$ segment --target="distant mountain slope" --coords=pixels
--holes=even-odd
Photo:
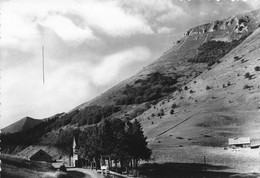
[[[49,125],[44,130],[40,139],[41,144],[56,144],[66,136],[66,132],[79,127],[86,128],[98,123],[105,118],[111,119],[120,118],[125,120],[138,119],[141,123],[154,155],[158,157],[172,154],[172,149],[193,146],[226,146],[228,137],[250,137],[254,140],[260,140],[259,124],[260,80],[260,33],[259,27],[260,21],[260,11],[258,10],[206,24],[190,29],[171,49],[166,52],[157,60],[132,77],[120,83],[94,99],[78,106],[68,113],[60,115]]]
[[[141,122],[144,129],[144,133],[148,137],[149,143],[153,150],[157,155],[164,156],[169,155],[172,149],[180,147],[195,146],[227,146],[227,142],[228,138],[239,137],[250,137],[252,143],[260,141],[260,66],[260,29],[258,29],[237,47],[220,60],[219,64],[212,66],[212,69],[207,70],[183,87],[181,91],[177,91],[137,117]]]
[[[30,117],[26,117],[22,119],[2,129],[1,130],[2,133],[13,133],[18,132],[23,130],[24,131],[28,130],[28,129],[32,128],[38,124],[44,121],[36,119],[34,119]]]
[[[142,102],[154,100],[150,96],[156,89],[159,94],[157,98],[163,97],[184,85],[203,72],[210,66],[217,62],[222,57],[239,44],[259,26],[259,18],[260,10],[238,15],[221,20],[217,20],[213,22],[195,27],[187,31],[181,39],[177,41],[173,47],[162,55],[159,59],[155,61],[137,74],[113,87],[106,92],[90,101],[82,104],[74,109],[82,109],[90,105],[98,105],[119,104],[118,100],[125,98],[131,100],[131,95],[140,96]],[[169,77],[176,82],[166,87],[158,84],[159,80],[151,84],[154,86],[149,87],[149,89],[140,87],[140,80],[142,85],[147,85],[150,76],[155,73],[160,73],[162,77]],[[218,48],[215,52],[213,49],[207,57],[207,52],[203,54],[203,48],[210,46],[206,43],[211,43],[212,48]],[[137,92],[129,94],[127,86],[129,86],[137,90]],[[135,102],[131,102],[129,103],[139,104]],[[205,57],[210,59],[203,60]],[[164,91],[160,91],[164,89]]]

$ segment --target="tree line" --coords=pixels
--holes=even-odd
[[[145,160],[149,160],[151,154],[151,150],[147,147],[147,143],[146,138],[143,134],[142,128],[140,123],[136,119],[133,123],[129,122],[124,122],[120,119],[108,120],[106,119],[98,125],[94,127],[89,128],[83,131],[79,131],[77,134],[79,150],[80,157],[86,159],[91,166],[95,165],[96,168],[100,168],[101,165],[107,162],[109,167],[111,167],[113,161],[117,169],[119,162],[121,167],[137,167],[139,159]]]

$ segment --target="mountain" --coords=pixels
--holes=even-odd
[[[42,122],[43,122],[42,120],[34,119],[30,117],[25,117],[20,120],[2,129],[1,128],[1,133],[13,133],[21,131],[25,131],[30,129]]]
[[[260,81],[260,32],[260,10],[247,13],[234,16],[195,27],[187,31],[182,38],[178,41],[158,59],[132,77],[123,81],[106,92],[90,101],[77,106],[69,112],[56,117],[50,125],[46,126],[45,132],[40,139],[40,144],[47,144],[54,145],[67,136],[67,131],[78,127],[85,128],[93,126],[105,118],[111,119],[118,118],[130,121],[136,119],[141,122],[145,135],[148,139],[149,146],[152,150],[154,159],[159,162],[168,160],[181,162],[185,159],[190,162],[201,160],[206,155],[222,165],[223,161],[238,160],[225,152],[220,148],[227,146],[227,138],[250,137],[253,142],[260,141],[259,123]],[[252,161],[236,161],[247,163]]]
[[[113,87],[106,92],[90,101],[82,104],[73,110],[82,109],[91,105],[96,105],[123,104],[125,99],[127,104],[136,104],[149,101],[163,97],[179,88],[189,82],[195,77],[199,75],[203,72],[210,66],[214,64],[226,54],[238,45],[258,27],[259,23],[259,11],[254,11],[252,12],[238,15],[221,20],[217,20],[213,22],[195,27],[187,31],[181,39],[179,40],[157,60],[132,77],[124,81]],[[140,102],[130,101],[137,99],[138,96]],[[154,93],[158,93],[158,96],[153,97]]]

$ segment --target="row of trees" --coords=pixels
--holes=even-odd
[[[143,134],[142,128],[139,122],[136,119],[133,123],[129,122],[124,122],[119,119],[112,120],[114,121],[106,120],[102,121],[99,125],[87,129],[78,133],[79,151],[80,157],[84,158],[90,162],[95,163],[96,167],[100,167],[100,163],[103,164],[107,161],[111,168],[112,160],[115,164],[117,169],[117,163],[120,163],[121,167],[127,167],[129,164],[132,167],[137,167],[139,159],[145,160],[149,159],[151,154],[151,150],[147,147],[147,143],[146,138]]]

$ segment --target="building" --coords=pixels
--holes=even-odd
[[[256,149],[260,147],[260,140],[251,140],[251,144],[250,145],[251,149]]]
[[[45,154],[44,160],[45,159],[49,161],[50,161],[48,155],[52,157],[52,162],[56,162],[54,161],[61,159],[62,155],[63,155],[63,151],[60,149],[56,147],[51,146],[35,145],[31,145],[23,150],[17,154],[17,156],[25,158],[29,160],[34,155],[37,156],[32,158],[35,159],[40,159],[39,157],[41,156],[40,153],[42,153],[44,154],[43,156],[42,154],[43,158]],[[37,155],[35,155],[35,154],[40,151]],[[48,154],[46,156],[46,154],[43,153],[44,152]],[[41,151],[39,150],[43,150]]]
[[[72,148],[73,152],[71,157],[70,160],[70,166],[74,167],[78,167],[78,163],[79,159],[78,154],[78,142],[77,144],[76,139],[77,138],[73,137],[73,143]]]
[[[39,150],[35,153],[29,157],[29,160],[36,161],[41,161],[50,162],[51,164],[52,160],[52,156],[51,156],[47,153],[41,149]]]
[[[242,137],[238,138],[229,138],[228,141],[228,145],[231,147],[239,147],[243,148],[250,147],[250,138],[248,137]]]

